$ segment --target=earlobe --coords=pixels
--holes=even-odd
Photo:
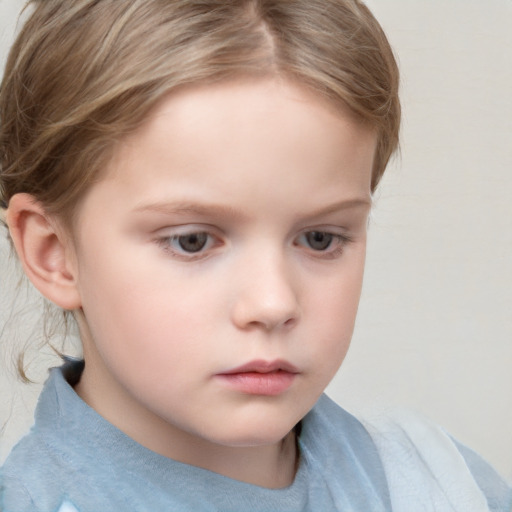
[[[71,310],[79,308],[81,303],[76,284],[76,277],[73,263],[71,259],[72,253],[69,240],[62,229],[58,229],[58,222],[47,215],[41,204],[36,201],[32,195],[21,193],[13,196],[10,200],[6,215],[6,219],[10,234],[24,270],[31,282],[45,297],[64,309]]]

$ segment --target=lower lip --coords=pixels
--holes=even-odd
[[[296,374],[280,370],[280,371],[264,373],[252,372],[246,372],[230,374],[223,374],[217,375],[221,380],[231,388],[243,393],[252,395],[275,396],[285,392],[293,384]]]

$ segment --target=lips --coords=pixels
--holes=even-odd
[[[270,373],[278,371],[282,371],[294,374],[299,373],[299,370],[292,364],[284,360],[267,361],[263,360],[255,360],[235,368],[222,373],[222,375],[226,375],[250,372],[265,374],[263,373]]]
[[[288,362],[283,360],[268,361],[262,360],[256,360],[218,374],[217,376],[221,383],[231,389],[246,394],[268,396],[275,396],[281,394],[291,387],[299,371],[295,366]]]

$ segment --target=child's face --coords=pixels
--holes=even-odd
[[[75,272],[86,323],[82,327],[86,368],[79,390],[88,402],[111,421],[144,445],[160,452],[171,437],[184,435],[193,441],[233,446],[275,444],[310,410],[341,364],[349,345],[359,299],[364,266],[371,172],[376,139],[373,133],[307,91],[282,81],[262,79],[186,89],[165,99],[141,130],[123,141],[103,180],[92,187],[80,207],[77,228]]]

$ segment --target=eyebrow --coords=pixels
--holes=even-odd
[[[246,218],[247,216],[240,211],[232,207],[226,205],[206,203],[184,202],[172,203],[158,202],[145,205],[135,208],[136,213],[152,212],[165,214],[168,215],[189,215],[210,216],[234,218]]]
[[[372,205],[372,201],[370,197],[363,197],[359,198],[355,198],[341,201],[321,208],[315,211],[311,212],[306,216],[309,218],[315,218],[325,216],[329,214],[344,210],[349,209],[361,208],[370,209]]]
[[[153,212],[168,215],[183,216],[188,215],[211,216],[223,218],[246,219],[250,217],[238,209],[227,205],[211,203],[181,202],[175,202],[171,203],[163,202],[157,202],[135,207],[134,212],[138,213]],[[357,208],[371,208],[372,204],[371,198],[366,197],[343,200],[323,207],[302,216],[308,218],[315,218],[320,217],[343,210]]]

